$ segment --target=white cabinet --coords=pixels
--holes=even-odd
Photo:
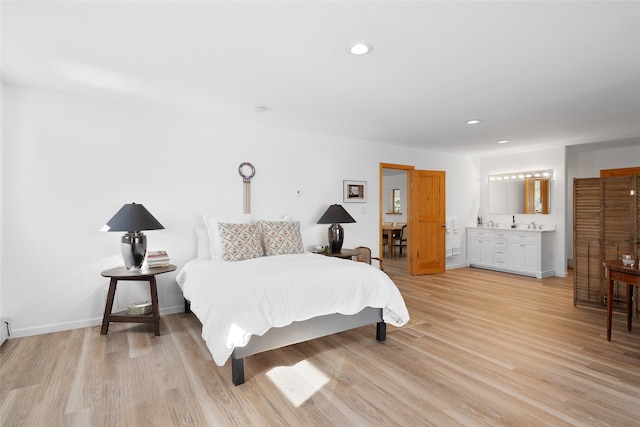
[[[473,263],[480,264],[493,264],[493,231],[479,229],[467,233],[467,254],[468,262],[470,259]]]
[[[508,237],[509,257],[509,266],[512,268],[533,272],[535,273],[538,269],[540,254],[540,249],[539,240],[540,234],[512,232]]]
[[[466,265],[476,267],[491,269],[513,273],[533,276],[541,278],[555,275],[554,261],[555,231],[551,230],[530,230],[478,228],[467,228],[467,256]]]

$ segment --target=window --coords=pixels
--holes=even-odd
[[[401,206],[400,189],[394,189],[392,190],[391,191],[391,200],[392,204],[391,209],[391,213],[397,213],[397,214],[401,213]]]

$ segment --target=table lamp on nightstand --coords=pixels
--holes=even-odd
[[[135,269],[139,269],[142,265],[145,258],[147,245],[145,236],[142,230],[155,230],[164,228],[142,204],[131,203],[133,204],[126,204],[108,221],[104,229],[107,231],[124,231],[125,233],[121,239],[121,251],[125,265],[128,270]]]
[[[344,231],[340,223],[356,223],[355,219],[340,205],[333,203],[326,211],[317,222],[319,224],[330,224],[328,231],[328,236],[329,244],[332,253],[340,253],[344,239]]]

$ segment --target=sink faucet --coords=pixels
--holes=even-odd
[[[536,225],[534,221],[533,220],[529,226],[530,229],[536,229]]]
[[[494,223],[493,220],[489,220],[487,223],[487,226],[492,228],[494,227]]]

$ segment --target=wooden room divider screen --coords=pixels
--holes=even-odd
[[[640,190],[640,175],[598,178],[574,178],[574,304],[606,309],[606,280],[602,263],[606,259],[619,259],[623,253],[631,253],[637,256],[640,249],[640,198],[637,194]],[[624,311],[626,307],[626,284],[616,284],[613,298],[614,310]],[[634,313],[638,315],[638,300],[637,287],[632,287],[636,291]]]

